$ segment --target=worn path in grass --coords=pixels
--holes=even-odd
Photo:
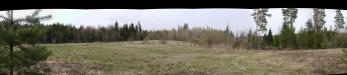
[[[173,44],[173,42],[164,45],[158,44],[147,44],[124,42],[118,42],[116,43],[86,43],[50,44],[44,44],[49,50],[53,51],[53,55],[46,61],[50,66],[54,75],[67,75],[69,74],[74,75],[78,74],[97,75],[236,75],[281,75],[305,75],[309,74],[320,75],[335,73],[342,73],[347,72],[346,66],[343,62],[343,54],[342,49],[307,50],[278,51],[272,50],[237,50],[215,49],[211,49],[200,47],[192,47]]]

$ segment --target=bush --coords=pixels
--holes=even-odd
[[[160,41],[161,44],[166,44],[167,42],[167,40],[165,39],[163,39],[161,40]]]
[[[200,44],[198,45],[203,45],[207,46],[211,48],[213,44],[223,44],[230,43],[232,42],[227,42],[225,41],[231,38],[229,37],[228,36],[228,35],[221,31],[215,30],[210,29],[210,30],[205,31],[198,34],[196,38],[194,39],[195,43]]]
[[[150,37],[148,36],[146,36],[143,41],[142,44],[149,44]]]

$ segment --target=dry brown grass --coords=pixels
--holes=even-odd
[[[131,43],[127,42],[115,43],[91,43],[86,46],[82,43],[72,44],[50,44],[46,46],[53,51],[53,55],[46,61],[52,67],[53,75],[84,75],[82,74],[93,75],[161,75],[165,74],[170,75],[199,75],[203,74],[212,75],[283,75],[321,75],[339,73],[347,73],[346,65],[343,62],[343,54],[342,49],[331,49],[309,50],[279,50],[281,51],[273,50],[227,50],[215,48],[211,49],[202,47],[191,47],[178,44],[176,41],[170,41],[166,44],[163,45],[158,43],[152,42],[152,44],[142,44],[139,42],[135,41]]]
[[[280,72],[290,72],[294,74],[306,74],[304,75],[311,74],[323,74],[321,75],[329,74],[340,73],[344,73],[347,71],[346,66],[343,62],[343,54],[342,49],[322,49],[320,50],[303,50],[297,51],[299,50],[292,51],[288,50],[282,51],[272,51],[274,50],[268,51],[261,51],[257,52],[256,57],[254,63],[266,66],[265,70],[266,69],[270,69],[268,70],[275,72],[273,73]]]

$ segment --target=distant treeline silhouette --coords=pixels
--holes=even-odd
[[[124,24],[124,26],[120,27],[119,27],[117,21],[114,25],[110,25],[107,27],[94,27],[88,26],[84,27],[83,25],[79,27],[75,27],[75,25],[67,24],[69,25],[58,23],[57,23],[46,25],[45,24],[43,28],[47,29],[47,32],[43,37],[40,42],[43,43],[73,43],[92,42],[110,42],[119,41],[138,40],[142,40],[144,35],[144,31],[142,31],[140,23],[139,22],[136,26],[134,23],[128,24]]]
[[[328,29],[325,27],[319,30],[315,30],[313,24],[310,19],[306,24],[307,27],[300,29],[298,33],[290,35],[293,30],[289,27],[285,25],[283,27],[280,34],[273,35],[271,29],[263,35],[260,36],[256,31],[249,30],[247,33],[243,32],[239,34],[235,34],[227,27],[223,30],[214,29],[209,27],[203,28],[199,27],[191,28],[186,24],[177,28],[160,30],[143,30],[139,21],[137,24],[132,23],[128,24],[124,24],[121,26],[116,22],[112,25],[105,27],[97,27],[85,26],[75,27],[75,25],[67,24],[56,23],[42,26],[48,31],[43,37],[40,42],[43,43],[68,43],[101,42],[112,42],[129,41],[156,40],[160,40],[164,42],[168,40],[183,41],[189,42],[188,46],[189,45],[195,45],[211,47],[215,45],[223,45],[223,47],[228,48],[256,49],[306,49],[329,48],[336,48],[347,47],[347,34],[340,32],[336,32],[333,28]],[[294,36],[294,39],[290,40],[291,37]]]
[[[137,24],[132,23],[128,24],[123,24],[121,27],[116,21],[114,24],[103,27],[97,27],[85,26],[75,27],[75,25],[67,24],[69,25],[58,23],[45,25],[41,28],[48,31],[40,41],[42,43],[71,43],[94,42],[108,42],[131,41],[144,40],[144,43],[149,40],[160,40],[164,44],[168,40],[184,41],[188,42],[187,45],[197,46],[201,46],[214,47],[214,46],[230,48],[253,49],[308,49],[331,48],[343,48],[347,47],[347,34],[345,33],[343,16],[340,10],[336,10],[335,23],[335,28],[331,27],[329,29],[323,25],[326,23],[324,19],[325,15],[325,9],[313,9],[314,14],[312,19],[308,19],[304,27],[295,32],[296,30],[294,26],[295,18],[296,20],[298,10],[295,8],[282,8],[283,20],[282,27],[279,34],[273,35],[271,29],[266,29],[267,22],[266,17],[271,17],[271,14],[267,13],[269,9],[255,9],[252,15],[257,26],[257,30],[250,30],[246,33],[235,34],[227,27],[223,30],[215,29],[208,27],[204,28],[198,27],[193,28],[189,28],[188,24],[184,24],[183,26],[178,26],[178,28],[158,30],[143,30],[139,21]],[[259,34],[264,33],[264,36]]]

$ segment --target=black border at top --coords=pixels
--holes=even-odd
[[[16,1],[12,0],[4,0],[4,2],[1,2],[0,6],[0,10],[7,10],[30,9],[159,9],[166,8],[164,9],[179,8],[197,9],[202,8],[241,8],[245,9],[262,8],[316,8],[337,9],[343,9],[347,10],[347,3],[342,0],[341,1],[329,0],[324,1],[320,0],[264,0],[34,0],[31,1],[29,0]]]

